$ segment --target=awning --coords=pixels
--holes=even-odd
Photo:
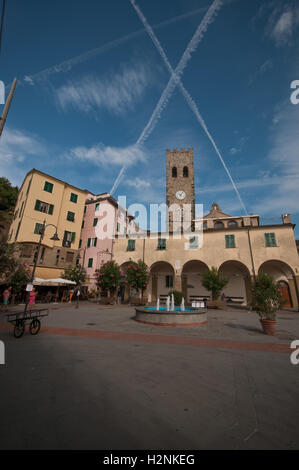
[[[70,285],[75,286],[76,284],[76,282],[61,278],[51,279],[47,279],[35,278],[33,283],[34,285],[47,286],[66,286]]]

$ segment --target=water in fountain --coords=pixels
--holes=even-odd
[[[171,299],[171,311],[174,311],[175,310],[174,301],[174,295],[172,292]]]

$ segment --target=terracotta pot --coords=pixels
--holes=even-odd
[[[260,319],[260,320],[264,333],[269,335],[273,335],[275,334],[276,326],[276,320],[274,320]]]

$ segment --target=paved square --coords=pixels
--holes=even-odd
[[[81,302],[79,309],[69,306],[57,306],[43,322],[40,334],[32,337],[27,328],[23,337],[17,340],[12,335],[4,315],[0,313],[0,338],[6,345],[6,364],[0,366],[0,449],[299,449],[298,401],[299,379],[299,367],[290,364],[290,341],[299,338],[299,313],[285,312],[278,315],[277,336],[271,337],[262,334],[257,314],[244,311],[208,311],[208,324],[200,327],[162,327],[140,324],[132,320],[135,308],[123,306],[114,307]]]

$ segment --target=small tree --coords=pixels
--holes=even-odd
[[[142,292],[147,286],[149,279],[149,274],[147,265],[141,260],[137,261],[139,262],[130,261],[127,267],[126,272],[126,281],[129,286],[136,289],[139,293],[140,298],[142,296]]]
[[[210,270],[205,271],[205,272],[201,281],[202,285],[209,291],[211,292],[212,300],[218,300],[221,292],[223,288],[227,285],[229,279],[221,275],[215,267],[211,267],[213,268]]]
[[[274,320],[276,319],[276,313],[283,305],[285,301],[283,299],[278,286],[270,275],[262,273],[257,276],[253,289],[253,300],[252,304],[254,309],[259,315],[261,319]]]
[[[76,285],[80,285],[84,283],[86,279],[86,271],[84,267],[79,264],[77,266],[65,268],[64,272],[61,277],[64,279],[70,280],[77,283],[76,284]]]
[[[15,298],[15,296],[21,296],[21,294],[25,292],[26,284],[30,281],[31,277],[31,268],[27,265],[19,264],[16,269],[12,275],[9,279],[9,283],[12,287],[13,294],[13,298]]]
[[[120,277],[121,279],[121,273],[119,265],[114,261],[109,261],[101,266],[101,268],[96,270],[95,273],[96,284],[100,289],[107,290],[110,294],[115,291],[116,288],[119,287]]]

